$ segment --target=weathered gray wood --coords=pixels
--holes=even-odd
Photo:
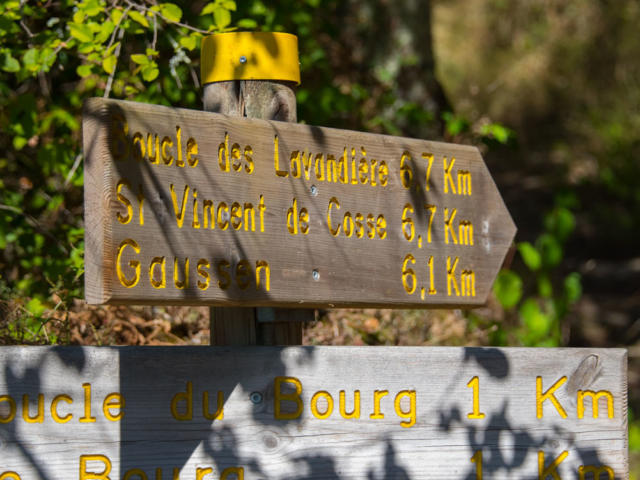
[[[473,306],[483,304],[516,230],[476,147],[221,115],[104,99],[91,99],[86,103],[84,128],[87,196],[101,199],[87,202],[86,297],[90,303],[203,304],[273,306],[389,306],[404,307]],[[238,171],[221,171],[218,152],[226,169],[226,152],[236,151]],[[156,137],[168,165],[159,157],[157,166],[149,161],[148,141],[155,152]],[[157,285],[161,287],[161,262],[165,262],[165,287],[153,288],[148,274],[152,267]],[[205,200],[214,203],[216,227],[211,229],[210,210],[204,215]],[[132,159],[144,142],[147,155],[142,162]],[[326,165],[343,165],[328,182]],[[188,287],[182,288],[186,259],[190,259]],[[143,196],[144,225],[140,225],[138,194]],[[204,262],[209,281],[197,271],[197,262]],[[184,167],[178,166],[178,142]]]
[[[302,322],[313,320],[314,311],[310,310],[296,309],[291,312],[271,308],[262,312],[262,317],[270,316],[270,324],[257,322],[261,312],[255,309],[228,307],[210,307],[210,328],[212,345],[302,345]],[[258,81],[227,81],[206,84],[203,88],[203,102],[204,110],[234,116],[293,122],[297,122],[297,115],[294,85],[286,82]],[[285,321],[276,321],[276,315],[280,317],[294,317],[295,325]]]
[[[79,479],[81,456],[92,456],[97,461],[87,462],[86,472],[102,473],[107,457],[112,467],[108,476],[85,476],[89,479],[172,479],[176,470],[184,480],[197,478],[197,469],[212,468],[203,480],[218,479],[222,470],[242,467],[245,479],[370,479],[476,479],[480,450],[485,480],[546,478],[579,479],[580,466],[602,468],[599,478],[628,479],[626,351],[613,349],[509,349],[487,348],[343,347],[232,348],[214,347],[155,348],[3,347],[0,351],[0,424],[0,475],[11,470],[19,475],[3,479]],[[203,415],[203,394],[208,391],[209,413],[216,412],[218,392],[223,396],[223,418],[208,420]],[[345,412],[353,411],[355,391],[360,392],[360,418],[342,418],[339,392],[345,391]],[[22,416],[24,394],[32,417],[38,417],[37,395],[43,394],[42,423],[27,423]],[[294,378],[300,383],[302,410],[298,417],[296,402],[277,395],[294,394]],[[590,395],[580,400],[579,391],[600,393],[598,418],[594,418]],[[540,475],[538,460],[542,453],[546,469],[559,458],[556,474]],[[104,399],[112,394],[107,403],[115,404],[120,394],[125,406],[104,409]],[[379,416],[375,412],[375,390],[389,392],[379,398]],[[326,419],[316,418],[326,412],[329,395],[334,407]],[[280,405],[281,415],[291,414],[292,419],[276,418],[275,405]],[[541,382],[541,409],[537,409],[537,382]],[[474,391],[477,387],[478,401],[474,419]],[[583,470],[585,480],[599,477]],[[288,377],[278,388],[276,377]],[[607,394],[612,397],[612,410],[607,405]],[[586,406],[579,419],[580,404]],[[311,410],[314,395],[317,409]]]

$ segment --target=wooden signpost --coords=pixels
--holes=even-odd
[[[232,348],[210,347],[160,348],[40,348],[4,347],[0,355],[0,445],[0,478],[13,480],[42,479],[116,480],[313,479],[597,479],[628,479],[626,444],[627,413],[626,351],[613,349],[530,349],[378,347],[292,347]]]
[[[408,307],[475,306],[483,304],[515,234],[515,227],[476,147],[252,119],[112,100],[92,99],[85,104],[83,127],[85,160],[86,294],[89,303],[262,305],[267,306],[383,306]]]
[[[564,349],[351,347],[45,348],[5,347],[0,350],[0,480],[51,479],[107,480],[320,479],[468,479],[608,480],[628,478],[626,352],[618,349]],[[181,304],[306,307],[357,306],[412,307],[476,306],[484,303],[516,230],[477,149],[472,147],[93,98],[84,105],[83,132],[85,163],[85,284],[88,303]],[[206,38],[205,45],[220,47],[215,57],[203,56],[207,82],[255,78],[296,82],[297,67],[269,77],[278,64],[265,57],[298,49],[287,34],[239,33]],[[231,82],[205,92],[206,108],[259,116],[275,105],[280,119],[293,120],[292,103],[273,101],[260,112],[260,102],[239,101],[227,91],[238,86]],[[217,328],[223,341],[237,342],[234,321],[252,317],[222,308]]]

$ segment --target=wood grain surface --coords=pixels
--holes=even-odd
[[[0,350],[0,472],[7,479],[176,479],[186,480],[224,478],[265,479],[579,479],[581,468],[585,479],[628,479],[626,351],[617,349],[534,349],[377,347],[186,347],[182,348],[88,347],[5,347]],[[597,419],[593,410],[593,397],[598,397]],[[356,394],[360,398],[358,415],[354,411]],[[110,472],[101,476],[109,463]]]
[[[405,307],[474,306],[484,304],[516,229],[476,147],[269,121],[112,100],[90,99],[84,106],[83,131],[85,161],[86,296],[89,303],[187,304],[275,306],[384,306]]]

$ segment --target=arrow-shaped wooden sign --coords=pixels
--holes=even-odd
[[[85,104],[83,132],[85,162],[86,298],[91,303],[317,306],[383,306],[404,307],[473,306],[483,304],[517,230],[476,147],[270,121],[230,117],[212,113],[112,100],[92,99]]]

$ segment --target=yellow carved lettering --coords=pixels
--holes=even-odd
[[[557,469],[561,462],[565,460],[569,453],[568,451],[564,451],[556,458],[545,468],[544,451],[538,451],[538,462],[539,480],[546,480],[548,476],[552,476],[554,480],[562,480],[560,476],[557,471]]]
[[[370,415],[370,419],[384,419],[384,415],[381,411],[381,399],[389,393],[388,390],[374,390],[374,411]]]
[[[0,480],[21,480],[21,478],[16,472],[12,471],[5,471],[7,472],[2,472],[0,475]]]
[[[587,474],[591,473],[593,476],[593,480],[601,480],[602,476],[606,473],[608,480],[615,480],[615,475],[613,469],[608,466],[604,465],[600,466],[588,465],[581,465],[578,470],[579,476],[579,480],[585,480]]]
[[[286,171],[280,170],[279,161],[279,148],[278,144],[279,142],[278,137],[276,134],[274,137],[274,164],[275,172],[278,177],[282,177],[284,178],[288,177],[288,172]]]
[[[208,420],[222,420],[224,417],[224,395],[223,391],[217,391],[217,400],[216,409],[214,413],[210,413],[209,408],[209,392],[204,390],[203,395],[203,402],[202,406],[203,412],[203,416]]]
[[[302,384],[296,377],[286,377],[280,376],[275,378],[274,385],[274,418],[280,420],[292,420],[300,417],[303,408],[303,404],[301,399],[302,389]],[[284,412],[282,408],[282,402],[284,401],[293,402],[296,406],[295,411],[291,412]],[[287,384],[295,389],[295,392],[291,393],[284,393],[282,390],[284,384]]]
[[[210,276],[208,270],[210,267],[210,263],[205,259],[200,259],[197,264],[197,272],[204,280],[202,283],[199,279],[197,282],[197,287],[202,290],[207,290],[209,286],[210,282]]]
[[[422,158],[428,161],[426,169],[425,182],[425,187],[426,191],[430,191],[430,179],[431,171],[434,160],[434,155],[430,153],[422,153]]]
[[[449,209],[445,207],[444,212],[445,238],[445,243],[448,244],[449,242],[449,236],[451,236],[453,244],[458,244],[456,236],[455,231],[452,226],[453,221],[458,210],[454,208],[449,216]]]
[[[332,413],[334,404],[333,399],[329,393],[325,391],[318,391],[312,396],[311,403],[311,409],[312,413],[316,418],[321,419],[325,419],[329,417]],[[326,403],[326,407],[324,412],[320,412],[318,408],[318,403],[322,398]]]
[[[179,167],[184,167],[184,161],[182,157],[182,136],[181,138],[182,131],[180,126],[176,126],[176,130],[177,150],[177,154],[176,165]]]
[[[178,258],[174,256],[174,265],[173,272],[174,284],[177,289],[185,289],[189,287],[189,257],[185,258],[184,267],[184,271],[183,280],[179,279],[179,270]]]
[[[6,416],[0,416],[0,424],[4,424],[9,423],[15,418],[16,412],[16,404],[14,400],[11,396],[7,395],[0,395],[0,402],[6,402],[9,406],[8,410],[10,410]]]
[[[178,228],[182,228],[185,216],[186,210],[186,206],[189,194],[190,187],[187,185],[185,185],[180,209],[178,208],[178,204],[174,186],[173,184],[170,184],[170,189],[174,211]]]
[[[160,152],[160,143],[158,135],[154,135],[148,132],[147,137],[147,150],[148,158],[151,164],[159,164]],[[154,146],[154,136],[155,138],[155,149]]]
[[[119,223],[124,225],[128,224],[131,220],[133,215],[133,211],[132,204],[126,196],[122,194],[122,190],[125,186],[130,189],[132,188],[127,180],[122,179],[117,183],[116,190],[116,194],[118,201],[122,203],[125,207],[127,212],[127,216],[121,216],[120,212],[116,212],[116,217]]]
[[[449,193],[449,190],[451,190],[451,193],[456,194],[456,190],[454,182],[451,173],[452,168],[455,162],[455,158],[452,157],[449,165],[447,165],[447,158],[445,157],[443,158],[444,180],[444,194]]]
[[[485,413],[480,412],[479,401],[479,379],[476,375],[468,382],[467,387],[474,389],[473,390],[473,395],[472,406],[473,404],[472,412],[467,414],[468,419],[481,419],[485,418]]]
[[[56,396],[52,401],[50,408],[52,419],[57,423],[65,423],[71,420],[73,415],[70,412],[63,416],[60,416],[57,409],[58,403],[61,401],[71,404],[73,401],[71,397],[65,394]]]
[[[539,419],[543,418],[543,404],[545,400],[550,400],[562,418],[567,418],[566,412],[553,393],[566,382],[567,378],[566,375],[562,377],[553,384],[547,391],[543,393],[543,388],[542,377],[538,376],[536,379],[536,408],[537,418]]]
[[[165,165],[169,166],[173,163],[174,159],[173,155],[171,153],[167,153],[167,148],[173,147],[173,141],[169,137],[165,136],[161,143],[161,157]]]
[[[166,287],[166,261],[165,257],[154,257],[151,262],[149,268],[149,277],[150,283],[153,288],[160,289]],[[160,266],[160,278],[158,281],[156,273],[156,267]]]
[[[262,287],[261,280],[261,272],[264,271],[264,278],[265,276],[264,287],[265,291],[270,292],[270,267],[268,262],[263,260],[257,260],[256,263],[256,269],[255,273],[256,277],[256,290],[258,290]]]
[[[228,467],[222,471],[220,478],[220,480],[226,480],[230,475],[234,475],[236,476],[236,480],[244,480],[244,468],[242,467]]]
[[[91,388],[92,388],[90,383],[85,383],[82,385],[84,392],[84,416],[79,419],[79,423],[92,423],[96,422],[96,418],[92,416],[91,401],[91,397],[92,393]]]
[[[397,393],[394,403],[395,412],[397,416],[405,421],[400,422],[400,425],[405,428],[409,428],[416,424],[416,394],[415,390],[404,390]],[[408,410],[402,410],[402,398],[408,398],[409,402],[409,406]]]
[[[346,412],[346,393],[343,389],[339,393],[339,408],[341,416],[346,419],[360,419],[360,391],[355,389],[354,393],[354,404],[353,408],[351,412]]]
[[[35,416],[30,416],[29,411],[29,396],[26,394],[24,394],[22,400],[22,415],[25,422],[30,423],[43,423],[44,419],[44,394],[37,394],[37,411]]]
[[[598,418],[599,414],[599,398],[604,397],[607,402],[607,410],[608,418],[614,418],[614,401],[613,396],[610,391],[603,390],[596,392],[589,390],[578,390],[577,395],[577,415],[579,419],[584,418],[584,411],[585,407],[584,403],[585,397],[591,398],[592,404],[592,414],[593,418]]]
[[[482,452],[481,450],[477,450],[471,458],[471,462],[475,464],[476,468],[476,480],[482,480],[483,478]]]
[[[79,480],[110,480],[109,474],[110,474],[112,468],[112,464],[109,458],[103,455],[80,455],[79,470]],[[87,472],[87,464],[90,462],[102,462],[104,466],[103,470],[100,472]]]
[[[191,381],[187,381],[186,386],[186,392],[179,392],[174,395],[171,401],[170,408],[173,418],[179,421],[188,421],[193,419],[193,386]],[[178,412],[178,402],[184,402],[186,405],[184,412]]]
[[[124,274],[122,270],[121,260],[125,247],[132,247],[138,255],[140,252],[140,247],[133,239],[125,239],[120,245],[118,249],[116,261],[116,272],[121,284],[127,288],[133,288],[138,282],[140,278],[140,262],[137,260],[130,260],[128,263],[129,267],[135,271],[133,279],[128,279]]]
[[[125,413],[121,410],[125,408],[125,400],[123,396],[119,393],[115,392],[116,393],[111,393],[106,396],[103,402],[103,413],[106,418],[111,421],[120,421]],[[111,411],[113,409],[117,409],[119,410],[116,414]]]
[[[198,157],[195,156],[198,154],[198,143],[195,138],[190,138],[187,141],[187,162],[190,167],[195,167],[198,163]]]
[[[148,480],[146,473],[142,470],[138,468],[134,468],[126,471],[124,477],[123,475],[123,480],[127,480],[131,479],[131,477],[135,476],[139,477],[135,480]]]
[[[206,475],[211,474],[212,474],[213,470],[211,467],[202,468],[197,466],[196,471],[196,480],[202,480]]]
[[[219,167],[221,171],[226,172],[230,172],[229,141],[229,137],[228,133],[225,133],[225,137],[223,142],[219,144],[218,153]]]
[[[452,266],[451,263],[451,257],[447,256],[446,264],[447,272],[447,292],[448,296],[452,296],[452,285],[456,296],[460,296],[460,293],[455,275],[455,270],[457,266],[459,260],[456,256]]]

